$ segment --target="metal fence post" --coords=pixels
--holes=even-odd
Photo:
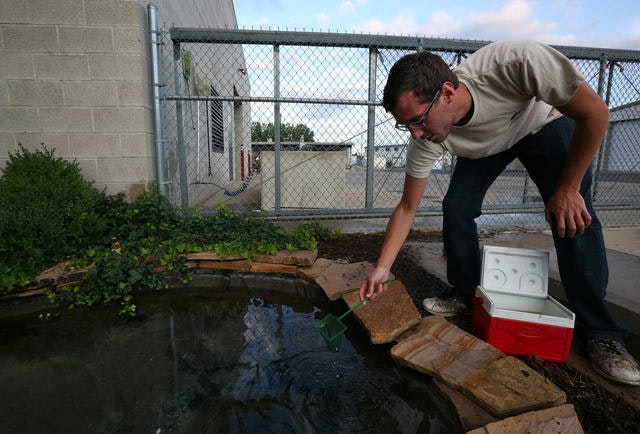
[[[180,187],[181,205],[185,208],[189,206],[189,199],[186,154],[186,148],[184,136],[184,131],[183,104],[181,99],[176,99],[176,112],[177,134],[178,160]],[[175,91],[178,96],[184,96],[182,81],[182,74],[181,67],[182,63],[181,56],[181,45],[179,41],[174,41],[173,46],[174,68]]]
[[[274,105],[274,165],[275,171],[274,175],[275,179],[274,192],[275,198],[274,209],[277,214],[281,208],[281,134],[280,128],[281,118],[279,97],[280,99],[280,54],[279,45],[274,44],[273,49],[274,75],[274,96],[275,100]]]
[[[374,163],[375,155],[375,112],[376,86],[377,64],[377,49],[370,47],[369,54],[369,65],[368,100],[371,105],[368,106],[367,135],[367,164],[366,181],[365,208],[373,208]]]
[[[147,8],[149,28],[149,36],[151,56],[151,78],[153,107],[154,129],[154,136],[156,156],[156,174],[159,191],[163,196],[167,196],[166,172],[164,148],[164,142],[162,120],[161,89],[160,68],[160,60],[159,47],[161,44],[158,37],[159,34],[157,12],[157,7],[150,3]]]
[[[595,163],[593,169],[594,173],[593,173],[592,196],[594,200],[596,199],[598,192],[599,175],[603,167],[603,158],[606,139],[608,135],[608,128],[602,143],[601,143],[595,158]],[[605,54],[602,54],[600,61],[597,92],[609,107],[609,90],[606,96],[603,96],[604,92],[604,87],[607,58]],[[608,90],[611,88],[611,83],[608,83]],[[609,80],[612,78],[609,75]]]

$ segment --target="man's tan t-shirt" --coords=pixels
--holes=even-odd
[[[414,177],[423,178],[428,176],[436,160],[446,150],[455,155],[475,159],[499,153],[511,147],[526,135],[534,133],[562,115],[554,108],[566,105],[584,79],[568,58],[547,45],[531,41],[509,41],[492,43],[478,50],[454,70],[460,81],[467,86],[474,102],[473,116],[466,125],[459,127],[453,126],[448,136],[441,145],[427,140],[410,140],[407,158],[406,173]]]

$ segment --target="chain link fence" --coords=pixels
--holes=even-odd
[[[310,219],[387,218],[402,195],[408,134],[395,129],[393,118],[379,105],[389,69],[402,55],[422,49],[439,54],[452,68],[487,42],[409,37],[309,32],[173,28],[161,31],[160,72],[162,139],[166,167],[165,192],[174,203],[207,212],[222,204],[234,210],[263,210],[270,218],[284,220]],[[555,46],[570,58],[611,108],[611,124],[594,164],[594,202],[604,226],[640,226],[640,88],[640,51]],[[516,161],[499,177],[487,194],[482,211],[501,229],[545,229],[542,199],[521,165]],[[421,201],[418,216],[438,216],[456,158],[444,153],[434,168]]]

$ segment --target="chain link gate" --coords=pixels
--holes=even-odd
[[[175,204],[208,212],[220,204],[235,210],[263,210],[268,217],[280,220],[388,217],[402,195],[408,134],[395,130],[393,118],[379,105],[389,69],[402,55],[421,49],[441,55],[452,68],[487,42],[409,37],[308,32],[173,28],[160,32],[162,131],[167,176],[166,193]],[[556,47],[571,59],[611,108],[611,120],[607,136],[594,162],[594,203],[604,226],[640,226],[640,89],[640,51],[569,47]],[[488,192],[482,210],[502,229],[546,229],[541,198],[522,166],[516,161],[499,177]],[[441,202],[456,158],[444,153],[431,174],[417,216],[441,215]]]

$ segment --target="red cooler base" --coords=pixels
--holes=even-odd
[[[574,328],[570,328],[510,319],[491,317],[481,304],[474,304],[473,309],[473,324],[483,339],[503,352],[507,354],[519,356],[528,356],[535,355],[544,360],[555,362],[565,362],[569,355]]]

